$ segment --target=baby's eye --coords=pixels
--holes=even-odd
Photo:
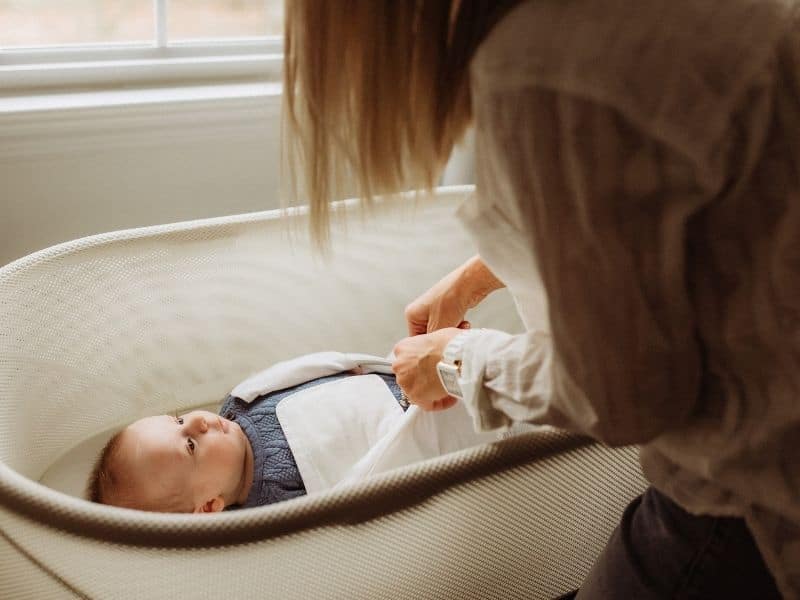
[[[179,425],[183,425],[184,423],[184,419],[181,417],[176,417],[176,420]]]
[[[194,442],[190,437],[187,442],[187,445],[189,449],[189,453],[193,455],[195,448],[195,444]]]

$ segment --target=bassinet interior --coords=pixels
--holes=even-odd
[[[239,381],[275,362],[310,352],[329,350],[386,355],[405,332],[403,305],[471,254],[471,247],[458,227],[444,216],[453,212],[453,203],[443,199],[407,199],[384,203],[376,220],[363,220],[354,214],[338,227],[331,257],[314,256],[307,239],[304,214],[281,219],[279,211],[108,234],[64,244],[5,267],[2,280],[2,418],[0,422],[0,455],[7,466],[30,479],[63,480],[57,471],[75,463],[64,456],[93,449],[119,427],[143,416],[205,406],[213,409]],[[515,330],[520,327],[509,299],[498,294],[473,317],[477,324]]]
[[[327,259],[311,253],[304,210],[273,211],[104,234],[52,247],[0,268],[0,514],[3,538],[0,555],[0,597],[169,597],[179,593],[153,561],[169,556],[189,574],[213,573],[217,561],[247,586],[237,598],[256,594],[266,575],[239,573],[235,561],[270,557],[275,566],[319,560],[309,547],[338,552],[350,544],[354,556],[376,563],[375,572],[331,575],[321,597],[418,597],[420,589],[434,590],[428,597],[448,597],[471,579],[451,569],[442,588],[417,586],[448,568],[441,556],[421,574],[407,573],[392,584],[391,554],[383,557],[374,547],[385,534],[401,551],[422,556],[436,549],[419,528],[434,530],[420,504],[455,493],[453,506],[444,503],[447,514],[480,514],[481,488],[495,495],[494,504],[516,505],[513,488],[529,489],[532,468],[551,486],[562,486],[555,470],[541,467],[546,461],[587,460],[609,480],[588,484],[572,472],[566,479],[601,499],[601,526],[589,525],[593,548],[569,577],[548,576],[523,588],[533,598],[578,581],[624,505],[643,485],[634,452],[599,449],[576,437],[558,434],[536,440],[523,439],[428,462],[341,490],[274,506],[210,517],[152,514],[94,505],[79,499],[90,466],[103,442],[118,428],[143,416],[205,406],[213,411],[228,391],[248,375],[277,361],[315,351],[334,350],[385,355],[405,333],[404,305],[475,251],[451,213],[471,188],[440,189],[435,197],[407,196],[380,201],[365,220],[352,201],[340,204],[334,216],[333,252]],[[509,296],[498,292],[468,317],[477,325],[517,332],[521,327]],[[398,505],[387,504],[386,514],[363,515],[370,499],[392,497],[399,489],[417,495]],[[565,514],[546,517],[551,526],[562,518],[584,520],[571,503]],[[516,483],[496,491],[490,479],[508,476]],[[458,562],[458,533],[443,546]],[[131,575],[132,563],[151,579],[143,581]],[[350,505],[362,525],[347,526]],[[486,573],[469,565],[465,568],[486,580]],[[196,589],[225,591],[224,583]],[[518,553],[513,542],[499,556]],[[521,584],[512,577],[499,591]],[[105,571],[92,561],[112,560]],[[280,574],[270,570],[269,577],[276,586]],[[282,597],[295,597],[289,584]],[[538,454],[542,465],[529,465]]]

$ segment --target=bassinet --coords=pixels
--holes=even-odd
[[[548,598],[577,587],[613,528],[626,503],[644,488],[634,448],[611,449],[565,433],[530,434],[403,468],[348,487],[271,506],[208,516],[154,514],[95,505],[77,497],[95,452],[115,429],[141,416],[217,403],[239,380],[277,360],[323,349],[386,354],[405,333],[402,311],[405,304],[474,251],[451,214],[469,188],[441,188],[433,199],[397,198],[381,202],[367,221],[355,216],[353,202],[341,203],[337,214],[353,213],[345,224],[335,216],[333,252],[329,263],[313,258],[308,249],[303,210],[284,218],[276,211],[144,228],[95,236],[49,248],[0,268],[0,598],[310,598],[373,599]],[[510,299],[499,292],[469,318],[478,326],[519,329]]]

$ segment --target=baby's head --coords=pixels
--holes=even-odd
[[[181,416],[161,415],[139,419],[117,434],[108,442],[96,463],[89,481],[87,494],[90,500],[101,503],[143,510],[165,512],[218,512],[228,505],[241,503],[246,499],[253,478],[253,457],[250,443],[238,424],[206,411],[194,411]]]

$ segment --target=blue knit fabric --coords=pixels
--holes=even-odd
[[[358,376],[347,373],[342,373],[316,379],[288,388],[257,397],[254,401],[248,404],[238,398],[229,395],[223,403],[219,413],[225,417],[238,423],[249,440],[253,451],[254,461],[254,478],[252,487],[244,504],[230,508],[260,506],[293,498],[304,495],[306,491],[295,460],[276,415],[276,407],[281,400],[300,390],[345,377]],[[382,378],[403,409],[406,410],[408,406],[393,375],[376,374]]]

